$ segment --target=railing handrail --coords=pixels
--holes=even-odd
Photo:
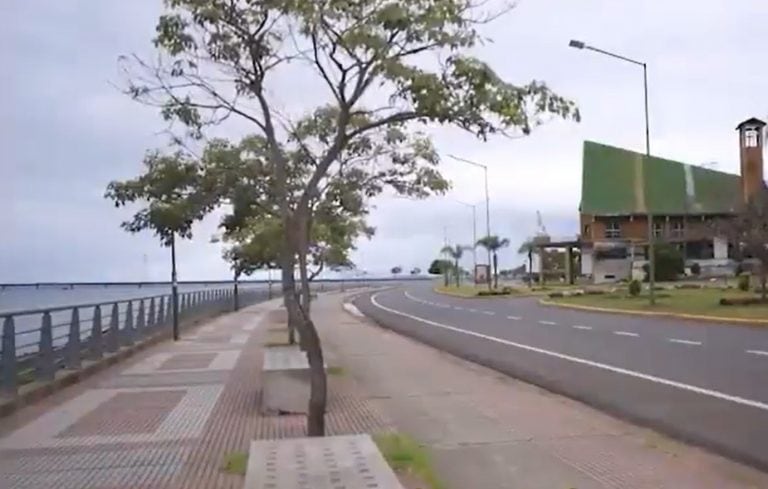
[[[101,306],[125,303],[133,301],[145,301],[162,297],[167,297],[171,295],[171,292],[163,294],[159,294],[151,296],[146,296],[131,298],[126,298],[94,303],[82,303],[33,309],[23,310],[0,311],[0,318],[11,316],[17,316],[49,313],[64,311],[69,311],[75,308],[94,308],[97,306]],[[227,289],[227,287],[212,287],[206,290],[218,290]],[[180,295],[198,292],[196,289],[195,291],[189,291],[179,292]]]

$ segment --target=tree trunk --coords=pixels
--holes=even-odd
[[[494,288],[498,289],[498,261],[497,254],[495,251],[493,254],[493,264],[494,284]]]
[[[761,300],[765,303],[768,299],[768,266],[761,263],[760,269],[761,291]]]
[[[327,399],[327,378],[324,366],[324,360],[321,342],[314,324],[308,315],[304,314],[303,308],[299,308],[303,318],[301,332],[310,368],[310,384],[311,388],[307,420],[307,435],[311,437],[325,436],[325,414]]]
[[[294,273],[293,274],[295,260],[293,256],[290,252],[283,252],[281,258],[281,283],[284,305],[286,309],[288,322],[289,342],[292,345],[296,343],[296,339],[295,334],[301,321],[301,317],[296,298],[296,289]]]
[[[459,262],[457,258],[455,261],[455,279],[457,288],[461,287],[460,286],[460,275]]]
[[[307,260],[306,253],[302,252],[298,256],[299,261],[301,297],[300,303],[307,316],[310,316],[311,306],[310,308],[311,300],[311,292],[307,266]]]
[[[310,317],[309,309],[305,307],[296,300],[299,316],[299,333],[301,338],[300,343],[307,356],[310,369],[310,397],[307,420],[307,436],[325,436],[325,414],[327,398],[327,382],[321,342],[315,326]],[[288,249],[298,251],[300,270],[302,294],[309,293],[309,285],[306,267],[306,254],[308,239],[308,231],[311,217],[309,208],[297,209],[295,219],[291,223],[294,227],[286,233],[286,244]],[[309,295],[306,299],[309,305]]]

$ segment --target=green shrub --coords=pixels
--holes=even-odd
[[[750,286],[750,276],[747,274],[742,274],[738,276],[738,286],[737,284],[738,289],[745,292],[749,290]]]
[[[602,289],[588,289],[584,291],[584,295],[605,295],[606,291]]]
[[[564,297],[564,296],[563,292],[558,291],[556,292],[552,292],[548,294],[548,297],[553,298],[560,298]]]
[[[742,306],[751,305],[768,304],[768,301],[764,301],[759,297],[740,297],[736,298],[721,298],[719,302],[723,306]]]
[[[691,274],[696,276],[700,275],[701,271],[701,267],[699,263],[693,263],[690,268]]]
[[[637,280],[632,280],[629,284],[628,289],[629,295],[633,297],[636,297],[640,295],[642,287],[640,282]]]
[[[511,294],[515,292],[515,291],[512,287],[508,286],[504,286],[503,288],[502,286],[501,292],[504,294]]]
[[[491,296],[495,296],[510,295],[513,289],[506,287],[500,290],[499,289],[485,290],[485,289],[477,291],[477,296],[485,296],[483,297]]]

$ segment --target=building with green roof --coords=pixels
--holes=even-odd
[[[653,217],[654,241],[672,243],[680,248],[689,263],[698,262],[704,273],[711,275],[728,273],[732,264],[727,241],[717,236],[713,224],[714,220],[733,215],[752,192],[765,186],[763,175],[763,134],[765,123],[757,119],[749,119],[738,126],[740,141],[741,174],[737,175],[636,152],[587,140],[583,147],[582,190],[580,208],[580,238],[582,274],[591,276],[596,283],[618,280],[639,274],[647,256],[649,212]]]

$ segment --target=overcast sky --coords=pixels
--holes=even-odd
[[[589,52],[567,48],[572,37],[649,63],[652,153],[694,164],[716,162],[718,170],[738,172],[738,142],[734,128],[742,119],[766,115],[765,27],[768,23],[768,4],[765,0],[627,1],[605,0],[520,0],[516,9],[483,30],[493,40],[478,51],[507,80],[522,83],[535,79],[546,81],[557,92],[578,101],[583,117],[582,124],[553,122],[524,140],[493,139],[485,144],[453,129],[434,129],[435,141],[442,155],[453,154],[489,165],[492,232],[511,239],[514,245],[500,257],[504,267],[519,265],[516,245],[536,231],[536,210],[540,211],[551,234],[561,236],[577,233],[582,141],[588,139],[642,151],[644,146],[641,68]],[[168,256],[151,235],[128,236],[118,225],[127,215],[102,198],[109,180],[136,176],[145,150],[165,143],[164,125],[154,109],[138,106],[119,92],[118,55],[149,52],[161,0],[7,0],[0,7],[0,282],[63,280],[162,280],[168,277]],[[482,170],[445,159],[443,171],[455,184],[450,196],[425,202],[379,199],[369,221],[378,229],[373,240],[361,242],[354,259],[360,267],[375,273],[397,266],[426,268],[447,237],[451,243],[469,244],[472,239],[472,212],[455,200],[478,204],[478,235],[485,229]],[[180,279],[216,279],[230,276],[217,245],[208,243],[217,223],[213,217],[196,228],[195,239],[179,247]]]

